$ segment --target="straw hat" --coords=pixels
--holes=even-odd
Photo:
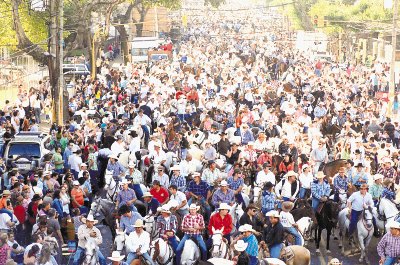
[[[326,176],[325,175],[322,171],[318,171],[316,175],[316,178],[318,179],[322,179]]]
[[[220,184],[221,187],[226,186],[228,186],[228,184],[226,180],[222,180]]]
[[[373,176],[373,180],[375,181],[379,179],[383,179],[385,177],[381,174],[376,174]]]
[[[153,195],[149,192],[144,192],[143,196],[141,197],[153,197]]]
[[[200,209],[200,206],[195,205],[197,204],[192,204],[189,206],[189,210],[193,210],[193,209],[197,211]]]
[[[342,264],[337,258],[333,258],[329,263],[329,265],[341,265]]]
[[[221,203],[218,209],[218,211],[221,210],[229,210],[232,208],[226,203]]]
[[[280,214],[277,212],[279,211],[273,210],[266,213],[266,215],[267,217],[280,218]]]
[[[288,172],[285,174],[286,179],[287,178],[288,178],[292,176],[296,176],[297,178],[298,174],[292,170]]]
[[[248,243],[247,243],[242,240],[238,240],[236,244],[234,246],[235,250],[236,250],[240,252],[245,251],[248,245]]]
[[[81,219],[83,223],[86,223],[87,221],[92,222],[95,224],[99,223],[98,222],[98,220],[95,220],[93,215],[91,214],[90,214],[86,217],[82,217],[82,219]]]
[[[171,167],[171,171],[176,171],[174,170],[180,171],[180,169],[179,165],[173,165],[175,166]]]
[[[255,232],[255,231],[250,224],[245,224],[239,227],[239,232]]]
[[[382,159],[382,163],[386,163],[384,164],[388,163],[392,164],[390,165],[393,166],[393,162],[390,158],[386,157]]]
[[[162,212],[160,213],[166,213],[171,214],[171,212],[167,205],[164,205],[162,206],[160,211]]]
[[[286,212],[290,212],[294,207],[294,203],[290,201],[284,201],[282,204],[282,210]]]
[[[400,229],[400,223],[396,221],[392,220],[387,226],[389,228],[391,228]]]
[[[3,196],[7,195],[11,195],[11,194],[10,190],[4,190],[2,194]]]
[[[112,254],[112,256],[110,257],[107,258],[113,261],[122,261],[125,257],[125,255],[120,255],[119,251],[113,251]]]
[[[136,220],[134,225],[132,226],[136,228],[139,227],[144,227],[144,223],[142,219],[137,219],[139,220]]]
[[[390,179],[386,178],[383,182],[382,184],[384,187],[388,187],[390,183],[392,183],[394,182]]]

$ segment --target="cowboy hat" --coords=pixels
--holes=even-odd
[[[75,185],[79,186],[80,184],[78,180],[74,180],[73,183],[74,186],[77,186]]]
[[[112,154],[107,157],[112,158],[118,160],[119,159],[117,155],[113,154]]]
[[[134,164],[136,163],[130,162],[128,165],[129,168],[135,168],[136,165]]]
[[[137,228],[138,227],[144,227],[144,223],[142,219],[137,219],[139,220],[136,220],[133,226],[133,227]]]
[[[386,157],[382,159],[382,163],[391,163],[389,164],[393,165],[393,162],[390,158]]]
[[[386,178],[383,182],[382,184],[384,187],[388,187],[389,185],[390,184],[394,182],[390,179]]]
[[[197,204],[192,204],[189,206],[189,210],[193,210],[193,209],[197,211],[200,209],[200,206],[195,205]]]
[[[226,186],[224,187],[228,186],[228,184],[226,180],[222,180],[220,184],[221,187]]]
[[[250,141],[246,144],[249,145],[254,146],[254,142],[252,141]]]
[[[253,226],[249,224],[245,224],[239,227],[239,232],[255,232],[255,230],[251,227]]]
[[[180,170],[180,169],[179,165],[175,165],[171,167],[171,171],[176,171],[174,170],[178,171]]]
[[[400,229],[400,223],[396,221],[392,220],[387,226],[389,228]]]
[[[328,264],[331,265],[341,265],[342,264],[337,258],[333,258]]]
[[[198,172],[194,172],[192,175],[193,179],[195,177],[199,177],[202,175]]]
[[[98,220],[95,220],[93,215],[91,214],[90,214],[86,217],[82,217],[82,222],[84,223],[88,222],[86,221],[93,222],[95,224],[99,223],[98,222]]]
[[[385,177],[381,174],[376,174],[373,176],[373,180],[375,181],[379,179],[383,179]]]
[[[292,176],[298,177],[297,176],[299,175],[297,173],[292,170],[288,172],[287,172],[285,176],[287,178],[291,177]]]
[[[325,175],[322,171],[318,171],[316,175],[317,180],[318,179],[321,179],[325,177]]]
[[[158,142],[156,142],[152,145],[154,145],[154,147],[161,147],[161,144]]]
[[[294,207],[294,203],[290,201],[284,201],[282,204],[282,210],[286,212],[287,212],[291,211]]]
[[[128,183],[130,183],[127,179],[123,179],[120,183],[120,185],[130,184]]]
[[[153,195],[149,192],[144,192],[143,196],[141,197],[153,197]]]
[[[163,213],[166,213],[171,214],[171,212],[167,205],[163,205],[160,210],[162,214]]]
[[[109,257],[107,258],[113,261],[122,261],[125,257],[125,255],[120,255],[119,251],[113,251],[111,257]]]
[[[240,252],[244,251],[244,249],[245,251],[248,245],[248,243],[247,243],[242,240],[238,240],[236,244],[234,246],[235,250],[239,251]]]
[[[280,218],[280,214],[277,212],[279,211],[273,210],[266,213],[266,215],[267,217]]]
[[[3,196],[6,195],[11,195],[11,194],[10,190],[4,190],[2,194]]]
[[[229,210],[232,208],[226,203],[221,203],[218,209],[218,211],[221,210]]]
[[[87,164],[86,163],[82,163],[81,165],[80,163],[80,167],[84,166],[87,167]]]

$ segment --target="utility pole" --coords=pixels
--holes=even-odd
[[[398,7],[398,0],[394,0],[393,20],[392,37],[392,56],[391,60],[390,73],[389,96],[388,116],[391,117],[392,115],[393,104],[395,91],[395,72],[396,56],[397,36],[397,27]]]
[[[64,87],[63,64],[64,50],[63,52],[64,47],[63,36],[63,29],[64,25],[63,20],[63,11],[64,5],[63,0],[59,0],[59,11],[58,9],[59,15],[59,34],[58,32],[59,38],[59,61],[58,59],[59,67],[59,98],[58,97],[59,103],[58,101],[59,107],[59,114],[57,124],[59,125],[63,125],[64,117]]]
[[[57,12],[57,1],[49,1],[50,17],[50,38],[49,61],[48,67],[50,74],[50,83],[52,91],[53,105],[53,112],[52,114],[53,118],[53,122],[58,122],[59,117],[59,110],[58,106],[59,96],[58,82],[59,76],[58,68],[56,67],[58,63],[57,60],[58,51],[57,47],[58,37],[57,31],[58,33]]]

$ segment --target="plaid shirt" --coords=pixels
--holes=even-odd
[[[385,198],[390,200],[394,200],[395,198],[395,193],[386,187],[385,187],[382,192],[381,197],[381,198]]]
[[[382,167],[378,170],[378,172],[376,173],[381,174],[385,177],[383,178],[396,179],[397,175],[397,174],[396,170],[392,167],[388,169],[386,169]]]
[[[177,230],[178,226],[178,224],[177,219],[175,215],[170,215],[169,221],[166,221],[163,216],[159,215],[157,219],[157,230],[159,231],[159,235],[161,236],[165,234],[166,231],[171,231],[175,234]]]
[[[117,177],[126,172],[126,169],[117,161],[113,164],[109,161],[107,166],[107,170],[113,172],[113,177]]]
[[[400,256],[400,237],[395,237],[389,232],[384,235],[380,241],[377,246],[377,251],[379,256],[383,258],[390,257],[391,257],[395,258]]]
[[[134,173],[129,173],[129,169],[126,173],[127,178],[128,176],[132,178],[132,183],[135,184],[142,184],[143,182],[143,178],[142,173],[138,170],[136,169],[132,172]]]
[[[173,175],[170,180],[170,186],[172,185],[176,185],[179,191],[184,192],[185,192],[186,188],[186,180],[183,176],[179,176],[177,177]]]
[[[234,191],[228,188],[226,194],[221,191],[223,190],[219,189],[215,191],[212,197],[212,203],[215,207],[219,207],[220,203],[224,203],[231,204],[235,199]]]
[[[214,185],[214,181],[217,180],[220,176],[220,170],[216,168],[214,171],[212,171],[208,168],[206,168],[203,172],[201,178],[202,180],[207,182],[208,184],[212,186]]]
[[[264,191],[262,195],[262,209],[270,210],[275,208],[276,198],[276,194],[268,191]]]
[[[255,235],[252,234],[248,237],[244,237],[243,240],[244,242],[248,243],[248,245],[246,249],[247,254],[250,256],[257,257],[258,255],[258,242],[255,236]]]
[[[204,219],[202,215],[197,213],[195,216],[188,214],[183,218],[182,225],[182,229],[185,228],[194,228],[196,224],[200,227],[204,228],[205,226]],[[202,230],[198,230],[195,232],[185,232],[185,234],[192,235],[198,235],[202,233]]]
[[[312,197],[319,200],[320,199],[324,196],[329,197],[329,196],[331,189],[329,184],[325,181],[321,184],[319,182],[315,181],[314,181],[311,186],[311,189]]]
[[[243,178],[239,177],[238,178],[236,181],[233,176],[227,179],[227,182],[229,186],[229,188],[235,191],[239,189],[239,188],[243,186],[244,183]]]
[[[334,188],[335,192],[339,192],[340,188],[341,189],[347,192],[349,180],[348,179],[346,176],[343,179],[339,174],[335,176],[334,183]]]
[[[205,199],[207,198],[207,194],[209,189],[209,185],[204,181],[199,181],[201,182],[197,185],[195,181],[191,181],[189,182],[188,191],[191,192],[197,196],[200,196],[204,198]]]
[[[132,199],[136,199],[136,195],[134,190],[130,188],[126,189],[128,190],[123,190],[119,191],[117,198],[117,200],[119,203],[119,207],[125,204],[127,203],[125,202],[132,200]]]

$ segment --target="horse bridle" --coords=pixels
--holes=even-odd
[[[157,231],[156,230],[155,226],[153,224],[151,227],[151,231],[146,231],[151,235],[149,236],[153,237],[153,232]],[[153,221],[144,221],[144,223],[155,223],[155,218],[153,216],[149,216],[149,218],[153,218]]]
[[[110,188],[112,181],[113,180],[114,180],[116,184],[112,195],[110,196],[108,193],[107,191],[107,195],[109,196],[109,199],[113,200],[113,198],[117,192],[118,185],[119,183],[119,179],[114,179],[114,176],[111,176],[109,183],[106,183],[106,186],[107,184]]]
[[[228,258],[229,250],[228,252],[228,247],[224,241],[223,240],[223,236],[221,239],[221,243],[219,244],[214,244],[212,245],[212,249],[214,249],[214,247],[218,247],[218,252],[214,252],[210,250],[211,254],[216,253],[218,253],[218,256],[220,256],[222,252],[222,247],[224,242],[226,247],[226,252],[223,258],[226,259]],[[216,235],[215,233],[214,235]],[[221,235],[222,237],[222,234]]]
[[[169,251],[169,256],[165,263],[161,262],[159,259],[160,255],[159,250],[158,248],[158,253],[159,253],[156,258],[155,260],[154,259],[154,257],[152,258],[154,261],[157,261],[159,265],[165,265],[169,263],[173,258],[173,254],[172,247],[168,244],[167,243],[168,247],[167,249],[169,250],[168,253]],[[155,246],[150,246],[150,249],[155,249]],[[160,240],[162,240],[161,238]]]

